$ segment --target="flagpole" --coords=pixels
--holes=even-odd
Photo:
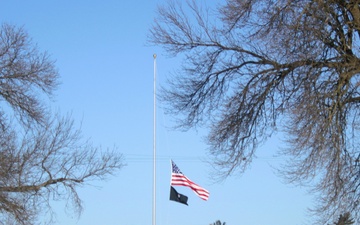
[[[152,217],[152,225],[156,225],[156,59],[157,55],[155,54],[153,54],[154,64],[154,76],[153,80],[154,84],[153,93],[153,104],[154,102],[153,111],[153,156],[153,198]]]

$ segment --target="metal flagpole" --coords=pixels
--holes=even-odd
[[[155,54],[153,54],[154,62],[154,77],[153,79],[154,83],[154,87],[153,92],[154,93],[153,98],[153,104],[154,102],[153,109],[153,154],[153,200],[152,219],[152,225],[156,225],[156,59],[157,55]]]

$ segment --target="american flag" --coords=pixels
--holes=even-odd
[[[172,165],[172,170],[171,185],[178,186],[186,186],[191,188],[200,198],[204,200],[208,200],[210,192],[196,184],[186,177],[180,170],[173,161],[171,161]]]

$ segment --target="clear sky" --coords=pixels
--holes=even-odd
[[[61,76],[61,84],[51,104],[54,111],[59,111],[63,114],[70,113],[82,129],[84,137],[91,138],[95,146],[110,147],[116,146],[124,155],[127,166],[107,181],[80,188],[78,192],[83,201],[84,211],[79,219],[65,213],[64,202],[53,203],[59,225],[150,225],[152,221],[152,190],[153,116],[153,54],[157,53],[157,86],[164,85],[167,74],[180,66],[181,58],[169,58],[161,48],[147,45],[147,35],[156,12],[156,6],[167,0],[133,0],[129,1],[111,0],[65,0],[59,1],[51,0],[22,1],[21,0],[1,1],[0,14],[1,21],[24,27],[42,51],[46,50],[54,59]],[[274,137],[258,150],[258,158],[254,160],[252,166],[244,175],[231,177],[220,183],[214,181],[211,176],[212,169],[207,163],[207,147],[202,140],[207,130],[181,132],[170,129],[173,119],[162,112],[161,105],[157,105],[157,213],[156,220],[158,225],[208,225],[219,219],[229,225],[300,225],[310,221],[306,210],[312,203],[312,199],[306,190],[283,183],[280,177],[276,176],[272,167],[276,167],[283,160],[272,156],[282,144]],[[189,207],[169,200],[170,178],[170,159],[172,159],[187,177],[210,191],[209,201],[203,201],[187,187],[175,187],[178,192],[188,196]]]

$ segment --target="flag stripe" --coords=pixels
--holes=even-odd
[[[172,173],[172,176],[171,185],[178,186],[185,186],[189,187],[201,198],[205,200],[207,200],[209,196],[209,192],[205,189],[193,182],[185,176],[186,175],[180,174]]]

